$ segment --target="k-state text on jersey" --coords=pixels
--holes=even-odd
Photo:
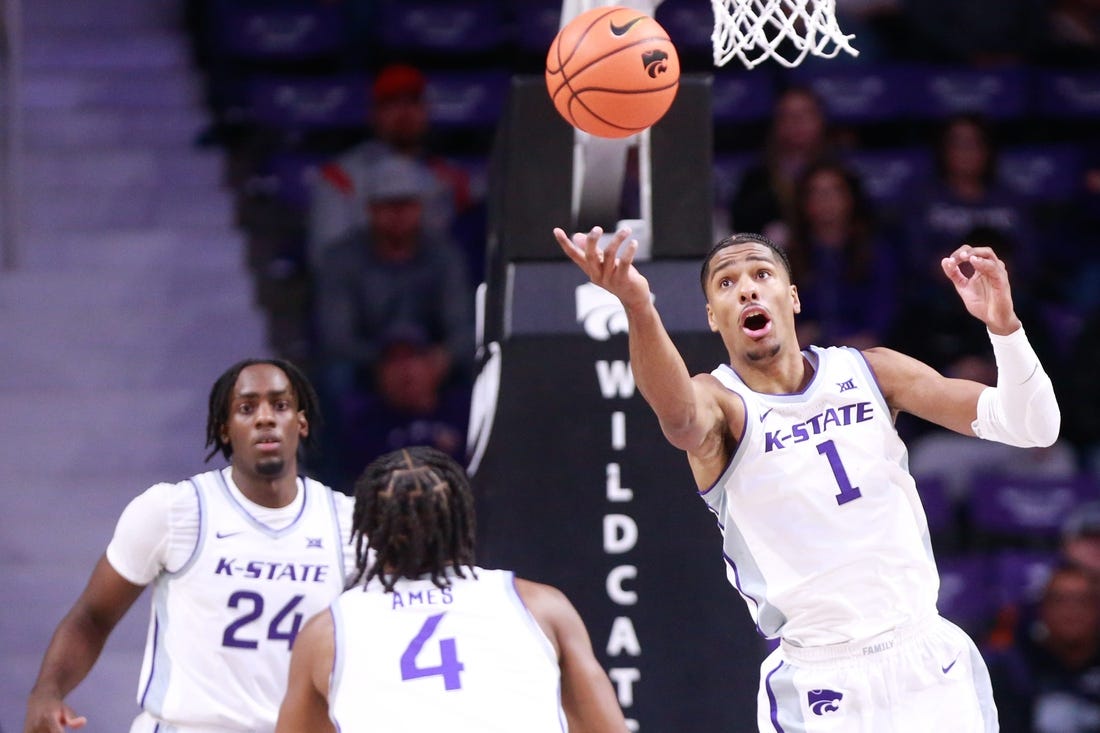
[[[327,564],[290,563],[267,561],[249,561],[241,564],[234,558],[218,558],[215,574],[249,579],[298,582],[305,583],[326,583],[329,568]]]
[[[840,427],[867,421],[872,419],[874,415],[871,402],[850,403],[836,408],[827,408],[823,411],[802,422],[791,424],[789,428],[766,432],[765,451],[780,450],[791,444],[801,443],[814,436],[822,434],[832,427]]]

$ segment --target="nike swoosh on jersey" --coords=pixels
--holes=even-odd
[[[225,533],[219,531],[214,535],[219,539],[226,538],[237,535],[242,533],[242,531],[227,532]]]
[[[759,419],[761,423],[762,423],[767,416],[774,408],[769,408],[769,409],[759,415]]]
[[[952,669],[958,660],[958,654],[948,665],[941,667],[942,673],[946,674]]]
[[[616,26],[613,20],[609,23],[611,32],[616,36],[621,36],[627,33],[632,26],[644,19],[645,16],[639,16],[629,21],[625,24],[621,26]]]

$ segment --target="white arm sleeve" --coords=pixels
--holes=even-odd
[[[977,417],[971,428],[978,437],[1020,447],[1033,447],[1048,446],[1056,441],[1060,428],[1060,410],[1055,397],[1052,384],[1026,337],[1022,327],[1006,337],[989,333],[998,370],[997,386],[985,389],[978,398]]]
[[[137,585],[148,585],[161,571],[178,569],[190,555],[198,536],[198,502],[193,489],[187,482],[183,484],[156,484],[130,501],[120,516],[113,536],[106,550],[106,556],[113,568],[128,581]]]

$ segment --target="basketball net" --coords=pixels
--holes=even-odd
[[[808,54],[832,59],[842,50],[854,57],[859,53],[848,43],[855,35],[845,35],[838,26],[835,15],[835,0],[711,0],[716,23],[712,35],[714,65],[723,66],[736,56],[750,69],[770,58],[789,68],[799,65]]]

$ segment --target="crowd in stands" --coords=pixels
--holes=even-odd
[[[706,0],[666,0],[655,11],[680,51],[684,72],[713,76],[715,239],[734,230],[763,232],[789,249],[803,306],[800,337],[805,343],[891,346],[920,358],[945,373],[990,382],[996,378],[988,338],[978,322],[966,314],[938,265],[941,257],[962,243],[993,246],[1009,266],[1018,313],[1055,384],[1063,412],[1063,436],[1051,449],[1011,450],[941,433],[915,420],[900,419],[944,569],[944,606],[998,652],[991,666],[1019,705],[1057,688],[1073,699],[1035,703],[1032,730],[1100,730],[1100,612],[1095,581],[1065,554],[1065,538],[1100,535],[1100,522],[1062,534],[1072,511],[1100,495],[1100,250],[1095,239],[1100,223],[1100,4],[1092,0],[837,0],[840,24],[856,34],[860,57],[810,60],[799,67],[714,68],[710,59],[711,10]],[[268,314],[271,348],[309,368],[325,399],[331,455],[317,470],[336,486],[372,456],[409,444],[431,444],[461,459],[474,369],[473,291],[484,273],[488,156],[511,74],[541,75],[545,52],[558,28],[561,3],[549,0],[190,0],[188,16],[214,122],[205,142],[223,147],[259,297]],[[974,604],[976,586],[997,603]]]

